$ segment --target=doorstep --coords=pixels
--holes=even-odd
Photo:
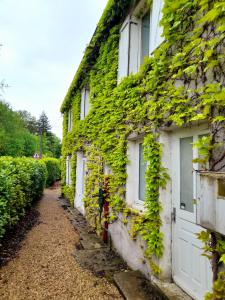
[[[158,289],[162,292],[161,293],[165,294],[169,300],[193,300],[193,298],[192,298],[188,295],[180,288],[174,283],[169,283],[163,282],[158,279],[154,277],[152,277],[151,280],[152,285],[153,285]]]
[[[143,274],[139,271],[131,271],[127,271],[121,272],[114,275],[114,279],[120,291],[123,295],[125,299],[130,300],[192,300],[192,298],[182,291],[176,284],[172,283],[165,283],[155,278],[151,280],[146,279]]]
[[[91,271],[96,275],[101,277],[105,277],[110,281],[114,282],[117,286],[124,298],[128,300],[192,300],[192,298],[182,291],[178,286],[173,283],[165,283],[153,277],[150,282],[140,271],[134,271],[129,269],[121,257],[114,251],[109,248],[93,230],[89,225],[84,217],[76,208],[72,208],[67,200],[59,196],[59,200],[63,208],[68,211],[68,217],[80,237],[80,242],[72,254],[78,263],[83,267]]]

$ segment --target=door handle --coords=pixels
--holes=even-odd
[[[173,212],[172,210],[171,216],[172,222],[174,222],[175,224],[176,220],[176,207],[173,207]]]

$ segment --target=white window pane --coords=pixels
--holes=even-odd
[[[129,22],[127,21],[121,30],[120,34],[119,51],[119,59],[118,76],[118,80],[120,80],[122,78],[127,76],[128,74],[128,56],[129,38]]]
[[[193,212],[194,211],[193,198],[193,161],[192,163],[193,157],[193,137],[187,137],[189,138],[184,138],[180,139],[180,208],[189,212]]]
[[[138,24],[135,22],[131,22],[130,27],[130,42],[129,61],[129,74],[133,73],[134,74],[138,72],[139,66],[139,33]]]
[[[141,47],[142,45],[141,53],[142,57],[141,61],[143,62],[144,61],[144,57],[149,56],[149,51],[150,33],[150,11],[142,18],[141,29]]]
[[[145,177],[146,165],[147,165],[145,160],[144,159],[143,148],[143,144],[139,144],[139,200],[140,200],[144,201],[145,193],[145,186],[146,188]]]

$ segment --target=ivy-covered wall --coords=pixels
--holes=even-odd
[[[225,2],[217,0],[165,0],[162,22],[164,41],[154,52],[153,56],[146,58],[138,74],[130,75],[117,84],[118,55],[119,43],[119,29],[130,7],[138,1],[110,0],[95,32],[63,103],[61,110],[64,115],[63,144],[63,151],[62,186],[64,194],[73,202],[75,191],[76,152],[80,149],[84,151],[87,158],[87,170],[85,189],[85,202],[87,217],[95,228],[100,230],[101,226],[100,222],[97,197],[99,186],[104,176],[104,165],[109,166],[112,172],[110,176],[110,204],[111,210],[110,221],[116,220],[118,212],[123,214],[125,220],[128,215],[132,218],[132,236],[139,234],[147,244],[146,256],[149,260],[153,272],[159,274],[160,270],[154,262],[154,257],[159,258],[163,256],[163,236],[160,230],[161,225],[160,212],[163,208],[159,196],[159,188],[164,187],[169,179],[166,169],[162,166],[161,159],[163,147],[159,142],[159,133],[160,129],[174,125],[178,127],[190,126],[195,122],[207,121],[210,127],[211,132],[210,136],[199,141],[197,145],[201,153],[201,161],[210,160],[210,170],[219,171],[224,170],[224,152],[225,146],[221,142],[224,138],[225,71],[224,66],[225,26]],[[128,162],[127,155],[127,137],[134,132],[144,135],[144,147],[145,159],[149,162],[146,173],[145,213],[141,215],[137,212],[127,207],[125,202],[126,166]],[[80,120],[81,89],[86,86],[90,88],[91,110],[84,120]],[[223,238],[219,236],[214,246],[205,249],[210,252],[219,255],[216,263],[221,265],[224,261],[225,245]],[[223,272],[215,278],[214,292],[208,295],[208,299],[223,299],[215,297],[224,291]],[[71,186],[65,186],[65,160],[68,155],[72,155],[72,181]],[[72,132],[67,132],[68,109],[72,109],[73,127]],[[206,244],[210,244],[211,233],[200,237]],[[146,1],[147,5],[151,6],[151,1]]]

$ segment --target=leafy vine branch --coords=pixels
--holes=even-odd
[[[159,274],[160,270],[155,261],[163,256],[163,236],[160,229],[162,224],[160,213],[163,208],[160,199],[159,188],[164,188],[169,180],[166,169],[162,166],[161,158],[163,149],[158,140],[158,131],[173,124],[179,127],[190,126],[194,122],[208,121],[210,128],[210,135],[199,140],[198,146],[200,154],[199,161],[204,162],[210,161],[210,169],[224,170],[225,147],[221,140],[224,132],[225,112],[224,106],[225,102],[224,50],[225,42],[225,2],[216,0],[207,1],[203,0],[165,0],[162,22],[164,41],[155,51],[153,56],[146,58],[138,73],[126,77],[117,85],[119,34],[120,26],[131,3],[127,0],[110,0],[90,44],[87,48],[78,71],[65,98],[62,108],[64,115],[64,125],[63,158],[72,155],[72,182],[70,186],[65,185],[66,167],[63,163],[64,192],[72,201],[75,193],[75,181],[76,153],[81,149],[85,151],[87,159],[87,171],[85,183],[85,205],[88,217],[95,228],[101,228],[96,195],[99,185],[104,177],[103,165],[108,165],[111,170],[109,187],[111,214],[110,221],[114,221],[121,213],[124,217],[124,223],[131,222],[131,236],[135,238],[137,234],[147,243],[146,256],[154,272]],[[126,167],[128,162],[127,155],[127,137],[134,132],[144,135],[144,152],[148,165],[146,173],[146,181],[145,211],[142,215],[126,206],[125,199]],[[215,260],[214,265],[216,276],[213,292],[207,295],[208,299],[214,299],[221,290],[225,293],[224,274],[219,271],[218,264],[223,264],[225,260],[219,261],[225,256],[225,250],[223,238],[219,237],[213,246],[209,246],[210,234],[198,236],[205,244],[206,253],[218,252],[220,258]],[[91,110],[84,120],[80,120],[81,89],[86,86],[90,87]],[[73,131],[67,132],[68,110],[72,110],[73,122]]]

